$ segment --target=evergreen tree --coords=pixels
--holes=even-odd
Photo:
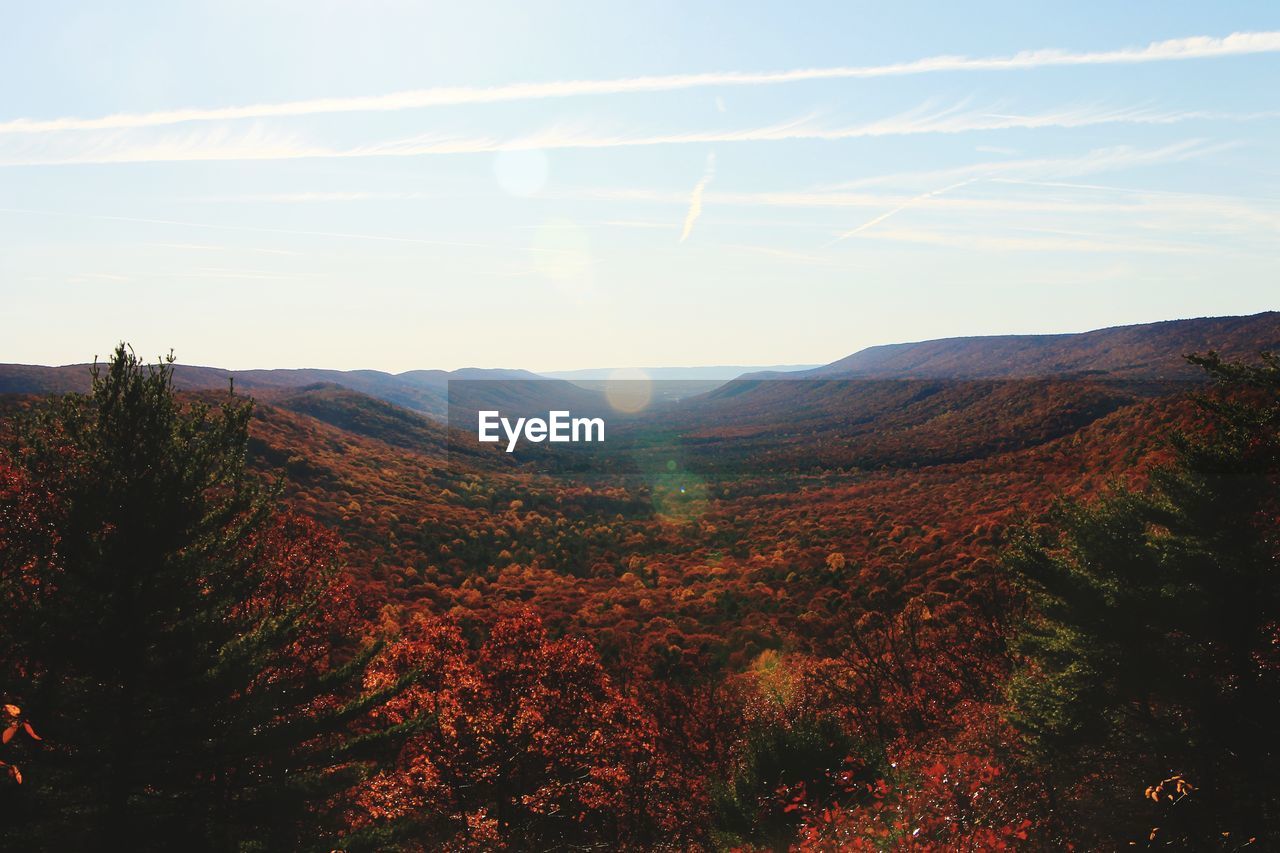
[[[1116,843],[1135,836],[1197,847],[1211,841],[1234,848],[1253,836],[1280,840],[1280,787],[1274,777],[1280,746],[1275,723],[1280,707],[1280,362],[1266,353],[1260,365],[1230,364],[1211,354],[1190,359],[1205,368],[1222,387],[1195,398],[1206,416],[1202,428],[1173,436],[1174,463],[1155,471],[1144,491],[1119,489],[1090,505],[1061,505],[1044,525],[1022,532],[1006,561],[1028,592],[1032,611],[1013,642],[1022,667],[1011,683],[1012,717],[1059,786],[1066,823]],[[1117,815],[1114,825],[1100,825],[1098,814]]]
[[[349,605],[336,563],[336,539],[313,523],[278,511],[275,491],[245,470],[251,405],[231,395],[219,405],[182,402],[174,391],[172,362],[146,367],[122,344],[104,370],[95,369],[91,393],[62,398],[21,425],[9,458],[22,479],[44,490],[43,523],[57,535],[40,537],[0,528],[0,621],[7,633],[3,694],[43,723],[45,752],[28,760],[27,784],[0,797],[0,833],[42,849],[272,850],[332,849],[342,793],[394,748],[411,724],[377,728],[368,713],[404,686],[398,682],[374,692],[361,690],[362,676],[377,647],[343,641]]]

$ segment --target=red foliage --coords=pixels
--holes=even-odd
[[[1022,398],[1009,384],[988,395],[975,385],[900,414],[894,399],[849,448],[810,436],[795,447],[820,455],[825,469],[798,475],[795,455],[760,456],[732,476],[698,478],[690,472],[684,499],[659,484],[554,480],[512,470],[475,470],[456,460],[442,467],[435,447],[385,442],[265,405],[258,410],[255,449],[265,463],[289,469],[294,506],[337,527],[348,542],[354,594],[380,630],[405,633],[380,664],[381,684],[417,668],[426,676],[397,712],[404,720],[423,710],[430,722],[403,753],[398,772],[372,779],[363,793],[364,821],[403,815],[425,820],[419,838],[476,847],[585,839],[612,845],[667,837],[706,842],[710,788],[732,772],[736,746],[761,714],[818,714],[864,742],[882,744],[898,764],[879,798],[815,795],[841,786],[825,783],[786,794],[813,844],[828,837],[818,816],[829,809],[831,826],[884,827],[892,814],[922,830],[903,844],[1017,844],[1028,816],[999,806],[994,792],[1010,772],[981,742],[951,758],[926,751],[941,732],[962,733],[959,709],[996,703],[1007,665],[1003,642],[1010,597],[993,565],[1006,526],[1066,495],[1088,495],[1121,474],[1136,481],[1161,455],[1159,433],[1188,419],[1185,405],[1175,399],[1133,403],[1099,385],[1078,396],[1068,383],[1042,383]],[[785,649],[788,703],[760,702],[760,679],[741,676],[765,651]],[[954,795],[957,779],[984,792],[950,823],[929,824],[928,813]],[[714,461],[722,435],[704,429],[701,459]],[[946,783],[923,772],[942,761]],[[946,464],[909,463],[921,454]]]
[[[364,686],[372,692],[416,672],[416,683],[376,713],[386,722],[419,724],[393,769],[363,782],[350,818],[356,828],[406,817],[421,849],[709,846],[714,786],[730,778],[752,727],[811,719],[836,722],[841,733],[884,760],[852,755],[844,765],[808,767],[789,780],[769,780],[761,813],[784,814],[802,849],[1004,849],[1049,842],[1035,781],[1017,777],[1015,741],[998,720],[999,691],[1008,665],[1003,643],[1011,596],[993,565],[1006,526],[1064,496],[1088,495],[1119,475],[1138,480],[1162,452],[1155,435],[1188,417],[1179,400],[1138,401],[1108,389],[1048,381],[1024,396],[1016,386],[970,387],[916,404],[914,386],[898,384],[864,424],[842,409],[817,433],[777,445],[749,416],[719,429],[695,424],[701,450],[671,460],[687,466],[687,492],[651,482],[554,480],[514,469],[491,470],[441,458],[439,442],[416,445],[402,434],[386,441],[269,404],[257,408],[252,451],[258,466],[285,470],[293,509],[253,544],[274,571],[245,609],[266,612],[294,600],[309,578],[341,556],[350,569],[327,586],[291,652],[302,668],[327,669],[331,637],[359,624],[366,635],[395,638],[374,662]],[[13,555],[56,554],[56,536],[38,492],[0,467],[0,540],[33,545],[0,551],[0,570],[50,579],[55,568]],[[729,477],[697,472],[729,442],[755,441],[760,452]]]
[[[805,851],[908,849],[930,851],[978,851],[1040,848],[1036,827],[1045,823],[1034,780],[1008,778],[1015,770],[994,751],[1009,748],[1011,735],[999,721],[997,708],[967,705],[958,708],[951,738],[934,739],[915,745],[905,741],[892,749],[891,774],[851,793],[851,804],[807,811],[796,847]]]
[[[302,669],[323,673],[333,662],[330,657],[336,652],[340,655],[350,650],[333,644],[336,638],[355,636],[363,626],[354,597],[352,578],[347,574],[326,574],[339,560],[343,545],[336,534],[313,520],[292,512],[276,514],[268,525],[247,543],[249,552],[255,555],[264,576],[255,595],[240,603],[233,613],[234,618],[245,617],[251,621],[281,613],[292,607],[302,606],[306,610],[286,655]]]
[[[634,698],[621,693],[606,674],[593,647],[581,639],[551,639],[539,619],[527,613],[498,619],[477,649],[467,643],[457,622],[446,618],[415,617],[403,639],[394,644],[373,669],[367,686],[377,690],[416,669],[421,680],[384,710],[393,723],[420,718],[425,726],[406,746],[397,772],[373,779],[361,800],[369,818],[399,817],[421,813],[442,815],[444,826],[428,827],[422,839],[461,848],[486,848],[493,844],[544,845],[584,837],[609,840],[617,846],[677,835],[688,822],[688,784],[657,747],[654,722]]]
[[[4,543],[0,551],[0,588],[14,600],[5,603],[7,607],[20,607],[32,597],[48,593],[55,582],[58,557],[58,533],[55,502],[48,488],[34,483],[21,471],[0,458],[0,542]]]

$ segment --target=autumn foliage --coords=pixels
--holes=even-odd
[[[1280,824],[1274,766],[1278,660],[1276,366],[1200,360],[1218,386],[1061,377],[954,383],[941,379],[768,389],[769,400],[728,397],[657,432],[626,476],[554,476],[518,465],[444,458],[442,426],[328,385],[248,404],[218,393],[176,394],[163,367],[147,368],[122,349],[88,395],[32,404],[5,422],[10,448],[0,456],[0,685],[3,770],[21,764],[0,793],[0,838],[39,845],[74,823],[89,838],[150,838],[139,847],[195,838],[206,849],[1017,850],[1173,845],[1217,850],[1264,845]],[[770,422],[770,413],[789,407],[803,429]]]

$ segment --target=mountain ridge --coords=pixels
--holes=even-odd
[[[1110,327],[1080,333],[952,337],[869,347],[823,366],[793,371],[761,371],[742,374],[736,379],[990,379],[1047,376],[1104,375],[1117,378],[1178,379],[1198,377],[1201,373],[1182,358],[1186,353],[1216,350],[1228,357],[1249,358],[1264,350],[1280,350],[1280,311],[1241,316],[1207,317]],[[248,393],[294,390],[322,384],[337,385],[440,420],[448,416],[447,382],[457,380],[540,380],[566,383],[568,373],[586,379],[594,370],[541,374],[519,369],[462,368],[457,370],[422,369],[393,373],[383,371],[300,368],[236,370],[178,363],[173,374],[177,389],[187,391],[223,390],[231,385]],[[0,364],[0,394],[47,394],[86,391],[90,385],[91,363],[56,366]]]
[[[434,370],[413,370],[396,374],[376,370],[360,369],[347,371],[316,368],[289,368],[237,370],[179,363],[174,365],[174,385],[180,391],[223,390],[232,386],[249,393],[300,390],[319,385],[339,386],[434,418],[444,418],[447,412],[447,387],[450,380],[507,379],[539,379],[538,375],[522,370],[463,368],[454,371]],[[0,394],[56,394],[88,391],[94,364],[79,363],[59,366],[0,364]]]
[[[1182,359],[1186,353],[1216,350],[1229,357],[1255,357],[1259,351],[1280,349],[1280,312],[1270,311],[1252,315],[1194,318],[1109,327],[1084,332],[1043,335],[1002,335],[955,337],[868,347],[822,367],[793,373],[761,373],[744,375],[741,379],[888,378],[1021,378],[1056,375],[1101,374],[1122,378],[1181,379],[1199,375],[1199,370]]]

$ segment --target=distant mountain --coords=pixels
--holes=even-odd
[[[394,375],[396,378],[423,387],[445,390],[450,380],[539,380],[547,377],[524,370],[513,369],[461,368],[451,371],[432,369],[413,370]]]
[[[89,365],[77,365],[58,367],[16,364],[0,364],[0,394],[60,394],[87,390],[90,383]]]
[[[777,379],[1018,378],[1090,374],[1116,378],[1177,379],[1198,377],[1201,371],[1185,362],[1183,354],[1216,350],[1229,357],[1251,357],[1264,350],[1280,350],[1280,312],[1267,312],[1250,316],[1188,319],[1109,328],[1076,334],[995,336],[952,338],[871,347],[817,369],[786,373],[768,372],[749,375],[749,379]]]
[[[769,372],[783,373],[813,369],[821,365],[802,365],[743,366],[737,365],[643,368],[595,368],[564,371],[542,372],[538,374],[544,377],[574,381],[594,381],[616,379],[635,379],[646,378],[654,380],[710,380],[727,381],[748,373]]]
[[[310,388],[323,385],[340,387],[442,420],[447,414],[447,389],[449,380],[537,380],[543,378],[524,370],[465,368],[453,371],[435,370],[418,370],[395,374],[372,370],[282,369],[231,370],[179,364],[175,366],[174,381],[178,390],[191,391],[224,390],[234,381],[235,389],[258,396],[266,392]],[[0,363],[0,394],[41,394],[83,392],[90,387],[92,364],[81,364],[53,367]]]
[[[1000,379],[1089,375],[1117,379],[1197,379],[1202,372],[1184,362],[1183,354],[1214,349],[1229,357],[1251,357],[1264,350],[1280,350],[1280,311],[1247,316],[1188,319],[1110,328],[1076,334],[967,337],[870,347],[826,366],[652,368],[645,371],[656,383],[671,382],[671,391],[654,394],[655,399],[675,400],[707,392],[720,382],[737,379]],[[600,409],[602,389],[594,385],[613,376],[612,369],[595,369],[538,374],[523,370],[465,368],[457,370],[414,370],[396,374],[373,370],[275,369],[233,371],[211,367],[177,365],[174,382],[181,391],[223,390],[234,380],[236,390],[256,395],[328,385],[344,388],[442,421],[448,414],[448,383],[452,380],[501,380],[502,387],[468,390],[467,410],[480,403],[497,408],[542,409],[550,402],[575,410]],[[52,367],[0,363],[0,394],[48,394],[87,390],[90,384],[91,364]]]
[[[958,462],[1028,448],[1059,438],[1128,406],[1175,396],[1206,377],[1203,370],[1184,361],[1183,354],[1215,350],[1230,358],[1254,360],[1260,351],[1280,351],[1280,313],[1270,312],[1248,317],[1205,318],[1122,327],[1069,335],[972,337],[873,347],[821,368],[790,373],[753,373],[654,414],[640,429],[657,423],[686,441],[686,449],[702,467],[740,465],[744,470],[795,469],[811,466],[866,468]],[[620,424],[614,435],[625,441],[628,425]]]

